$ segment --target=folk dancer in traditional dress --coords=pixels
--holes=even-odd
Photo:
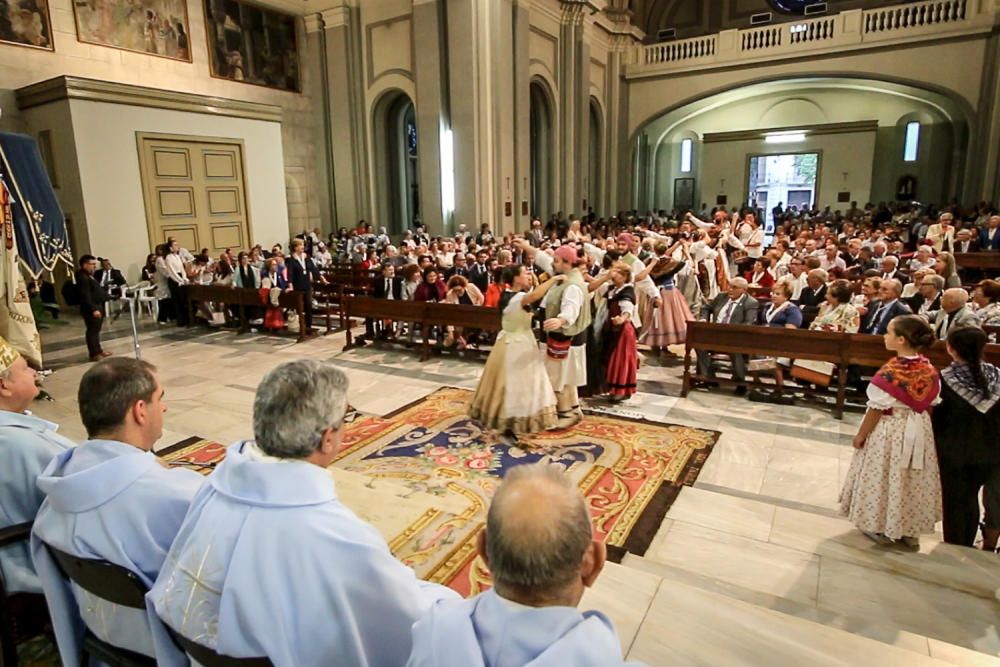
[[[669,248],[661,241],[656,248],[657,257],[635,278],[640,279],[648,275],[652,278],[658,290],[660,304],[659,308],[648,308],[644,315],[639,342],[651,346],[654,351],[685,342],[688,322],[694,319],[687,301],[675,284],[675,276],[686,267],[686,262],[676,260],[674,253],[682,244],[678,242]]]
[[[541,303],[546,316],[543,325],[546,340],[541,344],[545,354],[545,367],[557,399],[558,428],[568,428],[580,422],[583,416],[579,401],[578,387],[587,384],[586,336],[591,320],[587,286],[580,269],[586,262],[571,245],[563,245],[556,249],[553,256],[538,251],[522,240],[517,246],[533,258],[536,266],[549,275],[565,275],[564,281],[550,289]]]
[[[640,322],[637,311],[635,290],[631,278],[631,267],[622,261],[614,264],[608,272],[590,283],[590,289],[606,292],[608,307],[608,315],[604,333],[603,356],[604,385],[612,401],[619,402],[629,399],[636,392],[638,363],[638,356],[636,332]]]
[[[475,393],[469,405],[468,414],[487,428],[502,433],[509,439],[516,439],[517,434],[540,432],[557,426],[556,400],[552,385],[532,330],[532,305],[541,300],[552,287],[566,280],[566,276],[558,275],[531,290],[534,280],[534,274],[524,265],[510,265],[503,270],[503,284],[509,286],[501,296],[499,305],[502,315],[502,329],[490,353]]]
[[[916,315],[902,315],[891,320],[884,338],[885,347],[897,355],[880,368],[868,387],[868,409],[853,443],[855,452],[840,495],[841,509],[863,534],[880,545],[887,546],[898,541],[911,550],[919,549],[919,534],[933,532],[942,515],[942,496],[939,467],[929,409],[940,401],[940,378],[933,365],[920,351],[933,345],[936,337],[927,322]]]

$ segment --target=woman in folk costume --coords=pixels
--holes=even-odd
[[[639,323],[634,286],[632,282],[631,267],[622,261],[614,264],[608,272],[591,283],[590,288],[606,293],[608,308],[608,316],[604,332],[603,358],[604,384],[612,400],[616,402],[627,400],[636,392],[638,363],[637,339],[636,334]]]
[[[535,276],[523,265],[510,265],[503,270],[502,282],[508,287],[501,296],[499,305],[502,315],[502,329],[490,353],[475,393],[469,406],[468,415],[488,428],[497,431],[509,437],[524,433],[534,433],[555,427],[557,422],[555,395],[531,327],[533,311],[532,306],[544,297],[551,288],[566,279],[558,275],[531,291]]]
[[[550,290],[543,300],[545,341],[541,344],[545,355],[544,364],[557,399],[558,428],[568,428],[582,421],[583,414],[579,404],[578,388],[587,384],[586,338],[591,319],[587,287],[580,269],[587,263],[573,246],[563,245],[556,249],[552,256],[538,251],[522,240],[517,245],[533,259],[537,267],[552,276],[562,275],[566,278]]]
[[[637,304],[641,318],[647,307],[659,308],[661,304],[659,291],[647,274],[643,277],[638,277],[646,268],[644,264],[635,254],[640,244],[639,238],[629,233],[621,233],[615,239],[615,248],[620,255],[620,261],[630,266],[633,280],[638,299]],[[584,243],[584,250],[598,262],[603,262],[606,251],[589,243]]]
[[[686,267],[685,262],[676,260],[672,254],[682,244],[678,242],[668,249],[666,243],[660,242],[656,248],[657,258],[642,272],[636,278],[637,280],[649,275],[659,291],[659,307],[646,308],[642,322],[642,334],[638,341],[649,346],[655,350],[684,342],[686,337],[687,322],[694,319],[687,301],[675,284],[675,276]]]
[[[933,532],[942,515],[942,497],[939,467],[929,409],[939,402],[940,382],[938,373],[930,362],[920,351],[933,345],[935,337],[928,323],[919,316],[903,315],[892,319],[884,336],[885,347],[897,355],[880,368],[868,387],[868,409],[853,443],[855,450],[840,496],[841,509],[863,534],[884,547],[898,541],[911,550],[919,549],[919,534]]]

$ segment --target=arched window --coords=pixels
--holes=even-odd
[[[916,162],[918,157],[919,144],[921,129],[921,123],[918,121],[910,121],[906,126],[904,144],[904,153],[903,160],[906,162]]]

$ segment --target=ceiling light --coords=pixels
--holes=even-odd
[[[777,144],[800,143],[806,140],[806,132],[783,132],[781,133],[773,133],[765,135],[765,143],[772,144]]]

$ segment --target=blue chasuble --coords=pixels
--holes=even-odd
[[[232,446],[195,499],[154,587],[146,597],[160,666],[188,665],[159,621],[189,639],[230,657],[268,657],[276,667],[317,667],[339,665],[355,667],[398,667],[404,664],[411,649],[410,627],[439,599],[459,599],[456,593],[442,586],[418,581],[412,570],[395,559],[381,535],[338,500],[333,479],[327,471],[308,462],[264,457],[252,443],[242,442]]]
[[[64,667],[78,666],[84,623],[96,636],[116,646],[154,656],[146,611],[120,607],[99,599],[65,580],[44,544],[82,558],[103,559],[132,571],[148,586],[152,586],[195,493],[205,480],[201,475],[187,469],[168,469],[152,454],[121,442],[94,439],[56,457],[38,479],[38,486],[46,496],[32,531],[31,553],[47,599]]]
[[[579,612],[576,608],[563,606],[529,607],[505,600],[492,589],[473,598],[456,603],[439,603],[413,629],[413,650],[406,667],[617,667],[623,665],[620,642],[610,620],[598,611]]]
[[[37,478],[54,457],[75,446],[73,442],[57,433],[58,425],[28,414],[22,414],[0,410],[0,529],[34,520],[45,495],[37,488]],[[43,593],[31,559],[29,544],[26,540],[0,549],[0,566],[8,592]]]

